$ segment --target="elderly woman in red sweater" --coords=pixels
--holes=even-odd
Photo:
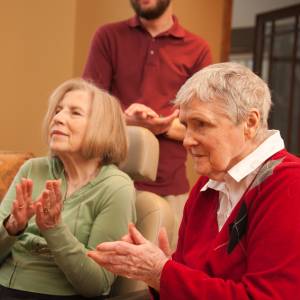
[[[133,225],[129,225],[129,232],[122,241],[100,244],[96,250],[89,253],[90,257],[112,272],[145,281],[151,288],[154,299],[249,300],[291,300],[300,298],[300,160],[286,151],[280,133],[275,130],[268,130],[267,121],[271,104],[270,92],[266,84],[246,67],[233,63],[223,63],[209,66],[197,73],[187,81],[178,93],[176,103],[180,108],[180,120],[186,127],[184,144],[193,158],[196,171],[201,176],[191,191],[184,213],[179,233],[179,241],[175,253],[170,257],[166,235],[162,229],[159,236],[159,248],[153,245],[143,238]]]

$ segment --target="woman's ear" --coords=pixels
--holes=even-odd
[[[260,114],[258,110],[254,108],[248,113],[248,114],[247,118],[245,122],[244,131],[245,136],[247,139],[251,139],[255,137],[257,133],[259,127],[260,119]]]

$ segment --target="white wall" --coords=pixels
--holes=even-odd
[[[300,0],[233,0],[232,28],[247,27],[253,27],[255,24],[256,13],[257,14],[289,6],[291,5],[300,4]]]

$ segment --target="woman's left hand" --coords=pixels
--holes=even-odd
[[[45,230],[49,229],[54,228],[58,225],[61,219],[62,201],[62,197],[60,189],[61,184],[60,180],[48,180],[46,183],[46,189],[43,191],[36,204],[36,223],[40,230]]]
[[[159,241],[159,247],[146,240],[136,228],[133,224],[129,224],[129,233],[120,241],[103,243],[97,246],[97,251],[89,251],[88,256],[90,257],[102,266],[113,273],[126,277],[144,281],[148,285],[157,290],[159,290],[160,282],[160,276],[164,265],[169,259],[171,253],[167,237],[166,231],[163,229],[160,230],[158,239]]]

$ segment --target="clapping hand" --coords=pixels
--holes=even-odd
[[[32,198],[32,194],[33,182],[29,179],[23,178],[20,183],[16,185],[16,197],[12,205],[12,210],[10,215],[4,225],[7,231],[11,235],[17,235],[25,229],[27,225],[29,219],[34,215],[35,211],[35,207]]]
[[[142,104],[137,103],[133,103],[124,112],[127,125],[131,125],[140,126],[149,129],[153,134],[157,135],[165,133],[169,130],[172,124],[173,120],[177,118],[180,111],[177,109],[169,115],[163,117],[158,115],[155,111],[148,107]]]
[[[159,116],[154,110],[147,106],[143,104],[137,103],[132,103],[125,111],[125,116],[135,118],[141,120],[149,119],[154,118],[158,118]]]
[[[119,275],[143,281],[150,286],[158,290],[159,290],[160,280],[160,276],[164,265],[168,260],[171,253],[166,232],[164,228],[160,230],[158,239],[159,247],[156,246],[144,238],[141,233],[137,230],[133,224],[129,224],[129,231],[127,235],[122,238],[122,241],[110,242],[105,242],[97,246],[97,251],[88,251],[88,255],[100,265],[112,272]]]
[[[48,180],[46,183],[46,189],[42,193],[38,199],[36,205],[36,223],[40,230],[45,230],[53,228],[57,226],[61,219],[62,201],[62,197],[60,189],[61,184],[60,180]]]
[[[19,235],[26,227],[30,218],[36,213],[36,225],[42,230],[53,228],[61,221],[62,199],[60,188],[60,180],[48,180],[46,183],[46,188],[34,203],[32,196],[33,183],[31,179],[22,178],[21,182],[16,185],[16,199],[13,201],[11,214],[10,215],[4,224],[7,231],[10,235]]]

